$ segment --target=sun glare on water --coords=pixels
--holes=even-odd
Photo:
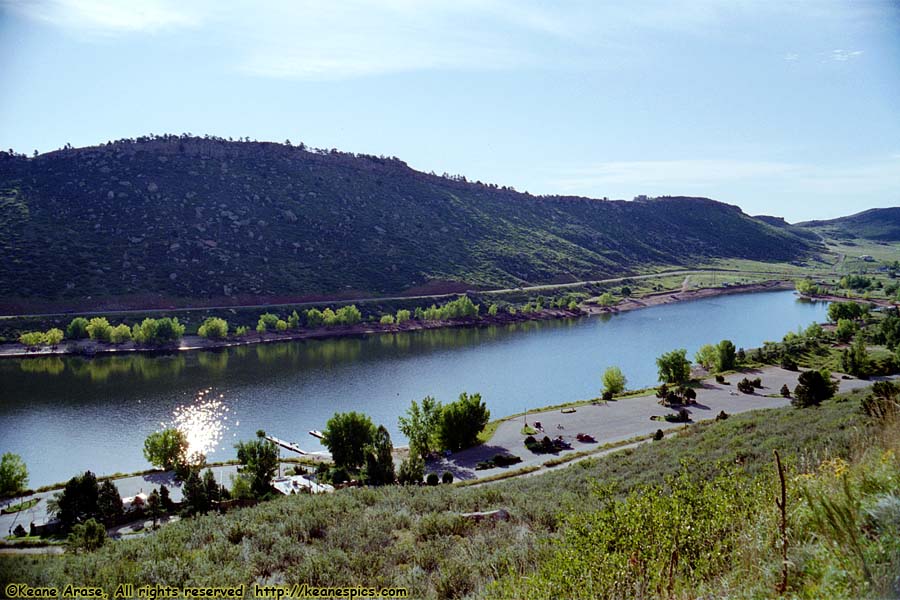
[[[190,403],[178,406],[174,409],[170,427],[174,427],[185,434],[188,442],[188,456],[194,456],[199,453],[205,456],[215,451],[228,428],[228,421],[230,409],[224,402],[224,394],[214,394],[211,387],[198,392]]]

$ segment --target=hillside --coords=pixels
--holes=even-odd
[[[871,209],[850,216],[829,220],[811,221],[797,224],[797,226],[816,231],[837,239],[860,238],[883,242],[900,241],[900,206],[891,208]]]
[[[537,197],[505,188],[416,172],[398,159],[358,155],[277,144],[169,136],[120,141],[96,147],[61,150],[32,158],[0,152],[0,250],[6,258],[0,265],[0,304],[26,306],[48,299],[76,306],[103,296],[105,302],[147,307],[165,300],[185,304],[204,300],[231,303],[263,302],[283,298],[395,294],[424,289],[452,290],[578,280],[621,274],[654,265],[688,265],[713,257],[779,261],[799,259],[812,249],[811,243],[792,232],[746,216],[736,207],[701,198],[672,197],[625,202],[571,197]]]

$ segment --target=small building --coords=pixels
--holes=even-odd
[[[145,507],[147,505],[148,495],[144,493],[140,493],[136,495],[128,497],[123,497],[122,500],[123,506],[126,511],[134,510]]]
[[[297,475],[293,476],[278,477],[272,480],[271,484],[276,490],[285,495],[290,495],[296,493],[329,493],[334,491],[334,487],[328,484],[319,483],[302,475]]]

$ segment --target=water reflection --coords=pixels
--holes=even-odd
[[[49,357],[39,357],[30,359],[22,360],[20,364],[21,370],[26,373],[35,374],[58,375],[65,370],[65,364],[60,356],[51,356]]]
[[[197,354],[198,364],[212,374],[221,374],[225,372],[227,368],[230,354],[225,350],[218,350],[214,351],[204,351]]]
[[[291,341],[241,346],[189,353],[161,354],[134,353],[115,355],[103,355],[91,358],[76,356],[59,356],[12,359],[23,372],[34,375],[60,376],[67,372],[76,378],[100,384],[117,378],[124,380],[137,376],[146,381],[175,378],[196,365],[210,375],[219,376],[227,372],[232,358],[244,364],[249,361],[259,365],[318,368],[353,362],[376,353],[388,352],[394,356],[409,356],[432,352],[475,346],[506,339],[512,334],[528,332],[566,329],[578,325],[578,318],[552,321],[529,321],[502,326],[458,328],[444,328],[319,340]],[[611,315],[601,315],[600,320],[608,321]]]
[[[119,356],[102,356],[93,358],[73,357],[31,358],[21,359],[20,366],[23,371],[48,375],[61,375],[66,369],[77,378],[88,379],[93,382],[102,383],[114,377],[122,377],[137,375],[146,380],[177,376],[186,367],[186,357],[181,354],[164,356],[133,353]]]

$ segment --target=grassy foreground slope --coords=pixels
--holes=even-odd
[[[789,231],[754,219],[732,206],[701,198],[668,198],[626,202],[567,197],[537,197],[511,189],[417,172],[398,159],[309,150],[286,145],[170,136],[53,152],[32,158],[0,153],[0,292],[0,303],[28,306],[27,300],[66,299],[77,307],[118,298],[144,308],[160,298],[260,302],[289,297],[348,294],[391,295],[413,289],[461,290],[471,286],[507,286],[600,278],[660,265],[690,265],[721,257],[785,262],[805,256],[816,244]]]
[[[170,525],[145,539],[111,543],[95,553],[54,557],[6,556],[0,562],[0,579],[55,585],[73,581],[104,586],[111,594],[117,583],[188,585],[306,582],[317,585],[408,586],[413,597],[577,597],[585,591],[584,581],[559,571],[573,534],[577,540],[577,518],[590,519],[605,504],[598,486],[615,485],[612,497],[620,499],[646,485],[659,485],[664,496],[667,478],[680,472],[685,459],[692,482],[717,481],[720,488],[739,490],[737,509],[718,525],[723,543],[705,539],[720,552],[702,568],[685,557],[672,571],[673,591],[680,595],[770,597],[780,576],[776,506],[777,481],[771,451],[778,448],[788,467],[790,520],[790,593],[811,597],[886,595],[900,563],[900,538],[870,536],[863,548],[874,576],[867,582],[861,574],[858,561],[824,533],[813,528],[802,510],[801,484],[841,499],[838,472],[853,476],[854,495],[869,499],[887,493],[900,494],[897,428],[872,425],[859,411],[860,393],[824,402],[820,408],[758,411],[696,425],[668,438],[540,476],[472,488],[446,486],[418,488],[398,487],[347,490],[330,496],[293,496],[223,515],[212,515]],[[509,521],[473,523],[457,513],[505,508],[512,514]],[[640,551],[648,531],[667,534],[650,519],[631,523],[633,552]],[[686,497],[673,516],[692,515],[706,495]],[[606,546],[585,548],[583,556],[592,557]],[[666,595],[668,591],[650,588],[647,595]],[[612,597],[596,587],[592,593]],[[569,577],[561,588],[559,574]]]

